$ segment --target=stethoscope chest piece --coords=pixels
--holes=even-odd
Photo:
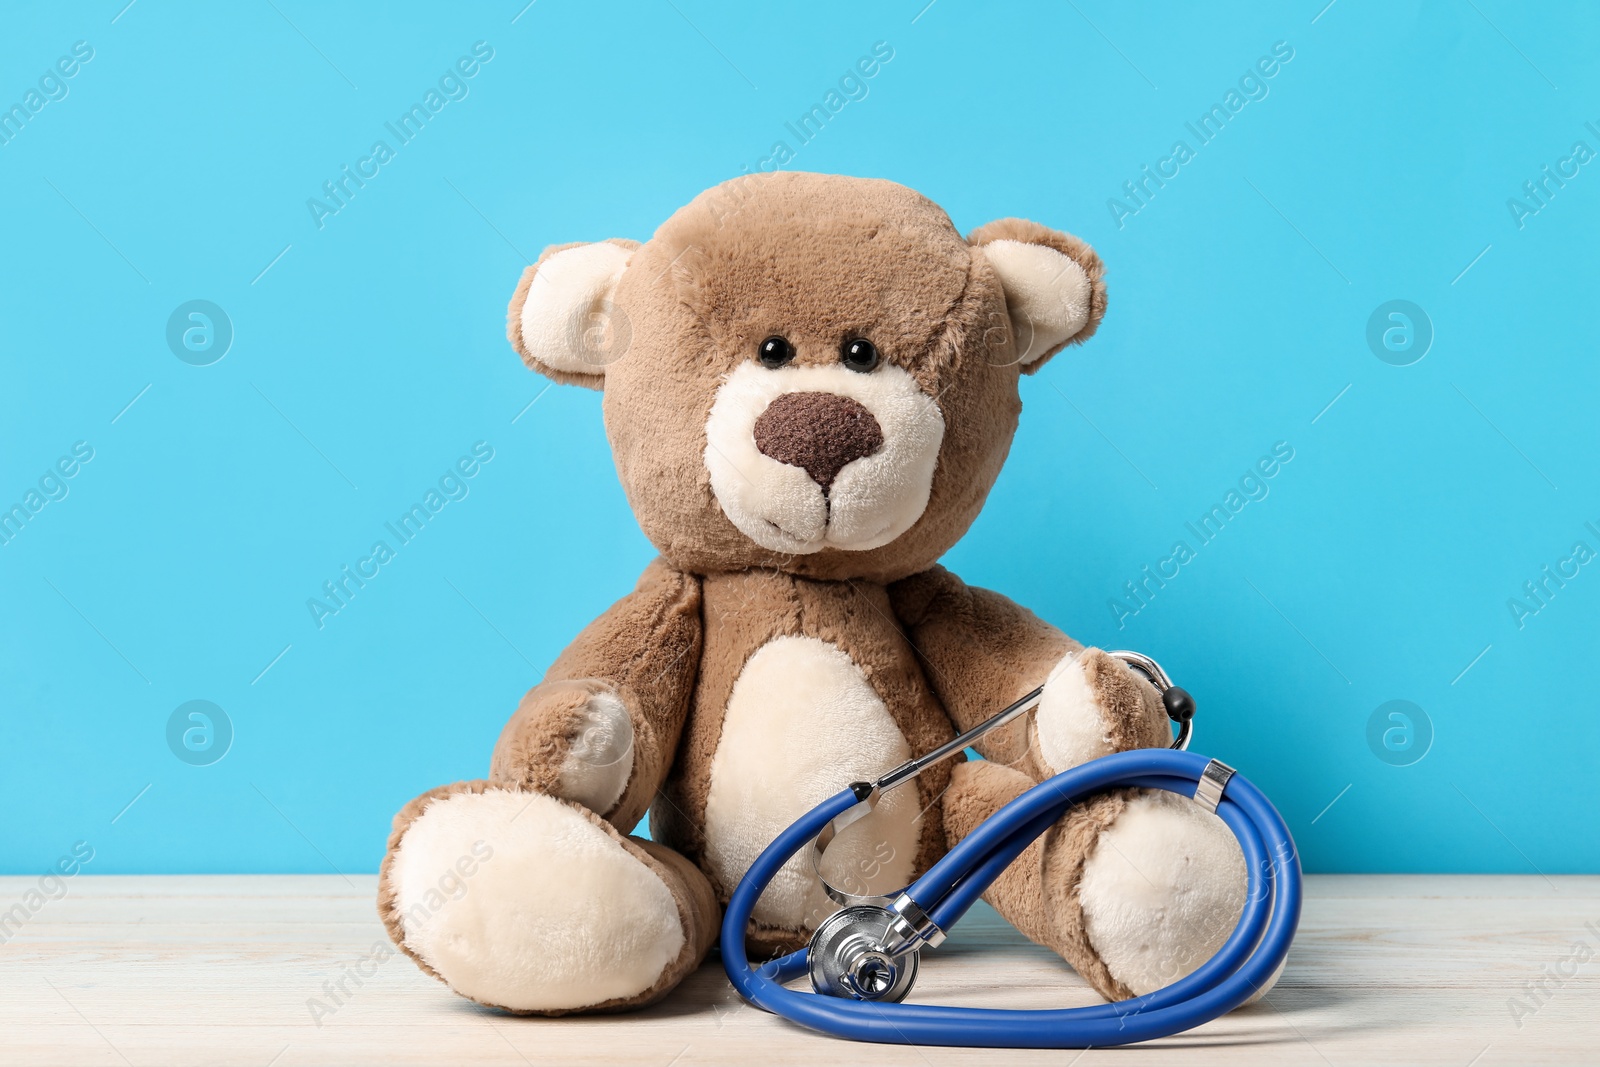
[[[1238,1007],[1259,994],[1283,965],[1300,916],[1302,894],[1298,856],[1284,820],[1256,786],[1221,762],[1184,750],[1192,732],[1193,701],[1149,658],[1132,652],[1110,652],[1151,679],[1179,732],[1170,749],[1137,749],[1101,756],[1026,789],[966,834],[914,882],[892,896],[867,895],[827,882],[822,855],[837,835],[867,816],[884,793],[909,783],[927,769],[1040,705],[1043,685],[959,736],[869,782],[857,782],[824,800],[780,833],[755,860],[734,890],[723,915],[720,953],[729,978],[746,1001],[796,1022],[839,1037],[905,1044],[1010,1048],[1087,1048],[1129,1044],[1174,1035]],[[1002,873],[1071,809],[1111,789],[1161,790],[1189,798],[1230,829],[1245,859],[1244,907],[1233,929],[1213,955],[1167,986],[1126,1000],[1075,1008],[1024,1010],[903,1004],[917,977],[921,948],[938,948],[952,927]],[[748,959],[746,941],[756,904],[768,887],[801,851],[810,851],[813,868],[829,898],[844,906],[819,924],[808,948],[757,964]],[[808,973],[814,994],[786,987]]]
[[[915,981],[919,963],[919,953],[913,950],[899,955],[889,955],[882,947],[892,942],[892,927],[898,916],[887,908],[871,905],[856,905],[839,910],[823,922],[814,933],[807,956],[812,987],[817,993],[849,999],[883,1002],[901,1002],[909,994]]]

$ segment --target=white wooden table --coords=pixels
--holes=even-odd
[[[83,876],[70,880],[68,896],[45,903],[0,948],[0,1064],[265,1065],[638,1063],[662,1067],[701,1064],[1081,1064],[1441,1064],[1482,1067],[1498,1064],[1600,1063],[1600,876],[1312,876],[1299,938],[1281,982],[1267,1000],[1193,1032],[1138,1049],[1020,1052],[854,1045],[801,1030],[739,1003],[714,959],[660,1006],[627,1016],[554,1020],[510,1018],[463,1001],[395,954],[336,1005],[323,988],[384,940],[374,909],[374,879],[309,876]],[[1091,1003],[1096,998],[1057,958],[1028,943],[980,904],[941,950],[926,957],[914,1000],[990,1006],[1045,1007]],[[37,878],[0,878],[0,914],[22,900]]]

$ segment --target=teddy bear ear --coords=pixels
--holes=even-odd
[[[1017,360],[1025,373],[1032,373],[1068,344],[1082,343],[1096,331],[1106,307],[1103,264],[1093,249],[1079,238],[1026,220],[1008,218],[986,224],[969,235],[969,244],[980,249],[998,275],[1004,291]]]
[[[631,340],[631,325],[625,312],[613,302],[614,292],[638,242],[616,239],[603,241],[549,246],[524,272],[508,307],[507,331],[510,342],[528,366],[559,382],[602,389],[606,367],[626,354]]]

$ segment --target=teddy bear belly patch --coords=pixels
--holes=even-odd
[[[852,781],[870,779],[910,757],[909,745],[877,692],[851,657],[837,646],[811,636],[780,636],[752,653],[734,684],[727,705],[721,737],[711,764],[704,820],[705,861],[724,886],[736,884],[763,848],[796,818]],[[831,883],[853,893],[886,893],[910,882],[918,848],[921,816],[915,790],[890,793],[872,815],[847,828],[830,847],[824,872]],[[773,881],[752,914],[755,921],[776,928],[811,929],[837,908],[822,890],[806,853],[791,860]]]

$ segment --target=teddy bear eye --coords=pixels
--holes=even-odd
[[[784,366],[793,360],[795,353],[793,346],[785,337],[774,335],[761,342],[758,349],[758,358],[764,366],[774,369]]]
[[[849,369],[863,373],[872,371],[880,362],[879,352],[872,342],[864,338],[846,339],[841,348],[841,359]]]

